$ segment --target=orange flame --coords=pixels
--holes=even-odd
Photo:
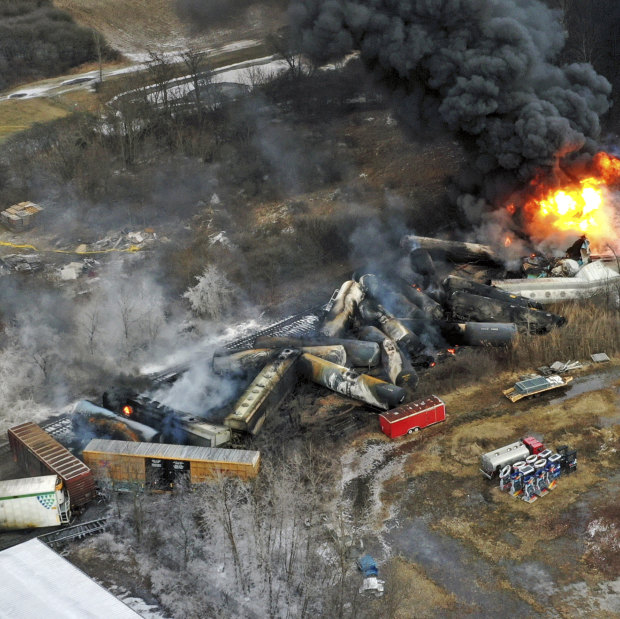
[[[504,241],[504,245],[505,247],[509,247],[512,243],[512,239],[511,238],[507,236]]]
[[[527,200],[524,207],[527,219],[528,232],[535,239],[544,239],[555,231],[585,234],[593,241],[601,241],[617,236],[614,231],[613,210],[610,206],[610,197],[608,185],[620,183],[620,159],[606,153],[600,152],[593,158],[590,175],[584,178],[577,179],[559,189],[546,187],[539,181],[534,181],[535,195]]]
[[[124,405],[122,409],[123,414],[128,417],[132,415],[133,411],[133,408],[129,405]]]

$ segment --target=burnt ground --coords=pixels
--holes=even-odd
[[[512,404],[500,396],[507,380],[493,376],[487,384],[444,394],[449,419],[416,435],[391,442],[376,432],[362,434],[342,458],[346,465],[344,492],[350,506],[351,516],[369,550],[389,568],[395,555],[410,568],[409,596],[404,596],[394,617],[424,616],[584,616],[611,617],[620,612],[620,586],[618,485],[620,398],[620,366],[616,361],[612,366],[587,368],[564,394]],[[555,490],[531,505],[500,492],[497,480],[487,481],[478,471],[480,454],[533,432],[552,448],[566,443],[578,450],[578,471],[571,476],[561,477]],[[432,583],[433,594],[422,600],[416,594],[417,584],[424,590]],[[397,580],[386,583],[387,590],[403,585]]]

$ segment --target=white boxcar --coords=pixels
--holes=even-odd
[[[71,515],[69,498],[61,480],[56,474],[29,478],[0,481],[0,530],[7,529],[20,529],[55,526],[68,523]]]

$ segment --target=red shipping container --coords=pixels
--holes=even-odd
[[[431,396],[423,400],[402,405],[394,409],[385,412],[379,415],[379,419],[382,431],[391,438],[395,438],[413,432],[431,425],[445,420],[445,403],[436,396]]]
[[[72,508],[83,506],[95,497],[96,491],[93,473],[84,463],[74,456],[51,436],[41,428],[32,422],[27,422],[11,428],[7,432],[11,450],[15,461],[32,476],[36,476],[53,473],[61,477],[69,494],[70,501]]]

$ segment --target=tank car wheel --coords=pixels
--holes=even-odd
[[[419,432],[420,428],[418,427],[416,427],[412,430],[415,432]]]
[[[409,435],[413,433],[414,430],[413,429],[409,429],[407,432],[408,435],[409,433]]]

